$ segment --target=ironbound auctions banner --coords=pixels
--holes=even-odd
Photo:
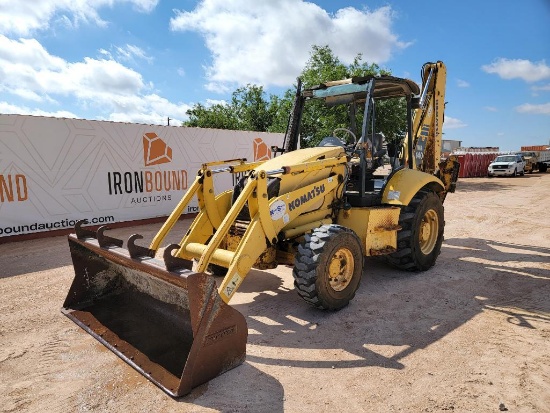
[[[149,125],[14,115],[0,115],[0,237],[71,228],[77,220],[84,219],[95,225],[165,216],[171,212],[193,181],[202,163],[244,157],[250,161],[271,158],[270,146],[282,144],[284,134]],[[232,174],[216,174],[216,193],[229,189],[234,185]],[[198,212],[196,199],[184,213]]]

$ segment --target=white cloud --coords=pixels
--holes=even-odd
[[[137,93],[144,85],[140,74],[113,60],[85,58],[82,62],[70,63],[56,56],[50,55],[39,42],[33,39],[12,40],[0,35],[0,90],[6,91],[10,93],[18,89],[25,89],[45,97],[51,94],[57,94],[64,95],[73,94],[78,97],[93,99],[111,95],[121,95]]]
[[[39,0],[0,0],[1,11],[0,16],[0,34],[13,34],[26,36],[35,31],[49,28],[52,22],[67,26],[77,26],[81,23],[92,23],[100,26],[104,26],[108,23],[101,19],[98,12],[101,7],[111,7],[116,3],[130,3],[137,11],[146,13],[152,11],[156,6],[159,0]]]
[[[126,102],[125,106],[121,107],[119,111],[112,112],[106,120],[121,122],[165,125],[167,125],[169,116],[170,120],[170,125],[180,126],[183,120],[188,118],[186,111],[191,106],[185,105],[176,105],[156,95],[152,95],[142,97],[131,102]],[[168,117],[166,114],[170,114]]]
[[[61,110],[59,111],[46,111],[39,109],[32,109],[28,107],[24,106],[20,106],[14,105],[4,101],[0,101],[0,113],[7,114],[21,114],[37,116],[42,116],[62,118],[77,118],[79,117],[70,112]]]
[[[461,79],[457,79],[457,86],[461,88],[466,88],[470,87],[470,84],[466,81]]]
[[[301,71],[309,57],[312,45],[328,45],[343,62],[349,64],[358,53],[362,53],[364,60],[380,64],[388,61],[394,52],[406,48],[409,44],[402,42],[392,30],[394,16],[391,8],[387,6],[371,11],[366,9],[361,10],[351,7],[342,8],[332,15],[315,4],[301,0],[283,0],[274,2],[250,0],[203,0],[191,11],[175,10],[176,16],[170,20],[170,28],[175,31],[191,31],[200,33],[205,39],[207,48],[212,52],[212,64],[206,68],[209,83],[206,87],[212,90],[225,90],[249,83],[282,86],[289,86]]]
[[[547,104],[523,104],[519,106],[516,107],[515,110],[520,113],[537,114],[550,115],[550,103],[545,103]]]
[[[207,107],[211,107],[217,105],[228,105],[228,101],[224,100],[206,99],[205,103],[203,104]]]
[[[535,92],[540,91],[545,91],[543,92],[550,91],[550,83],[545,85],[539,86],[533,86],[532,85],[531,90]]]
[[[144,60],[148,62],[148,63],[152,63],[154,59],[146,54],[144,50],[139,47],[134,45],[127,44],[121,47],[117,46],[114,47],[118,60],[126,61],[130,62],[134,62],[138,59]]]
[[[68,62],[61,58],[51,55],[40,43],[33,39],[12,40],[0,35],[0,92],[7,93],[35,102],[46,101],[50,103],[67,98],[76,99],[82,107],[94,107],[101,113],[113,113],[107,117],[111,120],[132,121],[163,124],[166,116],[183,118],[187,117],[185,113],[190,106],[182,103],[174,104],[159,96],[148,93],[154,86],[144,82],[141,74],[112,59],[95,59],[87,57],[78,62]],[[20,107],[20,114],[37,114],[32,109]]]
[[[462,128],[467,126],[469,126],[460,120],[446,115],[444,121],[444,128],[447,129],[455,129]]]
[[[482,70],[488,73],[497,75],[504,79],[513,79],[517,78],[522,79],[527,82],[534,82],[549,78],[550,78],[550,66],[548,66],[544,60],[535,63],[528,60],[500,58],[490,64],[482,66]]]
[[[496,112],[499,110],[495,107],[489,106],[484,107],[485,110],[492,112]]]

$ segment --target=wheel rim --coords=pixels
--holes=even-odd
[[[352,252],[346,248],[341,248],[336,251],[331,260],[328,270],[329,284],[332,289],[336,291],[342,291],[348,286],[352,278],[354,270],[354,261]]]
[[[438,236],[438,229],[439,225],[437,213],[432,208],[426,212],[421,222],[419,238],[420,236],[420,248],[423,254],[427,255],[432,252],[436,244]]]

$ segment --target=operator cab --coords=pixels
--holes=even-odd
[[[346,181],[344,197],[347,204],[360,207],[380,205],[382,192],[389,177],[398,170],[406,166],[412,169],[412,110],[418,107],[420,91],[419,86],[411,80],[389,76],[366,76],[322,83],[314,87],[302,90],[300,78],[298,81],[297,92],[284,140],[283,148],[273,147],[274,154],[297,150],[300,139],[311,140],[319,139],[319,134],[325,134],[317,146],[338,146],[344,148],[349,160],[348,176],[344,177]],[[383,125],[377,121],[377,111],[383,113],[385,108],[394,104],[401,105],[406,113],[399,125]],[[322,121],[302,129],[302,114],[311,104],[316,112],[326,113],[330,116],[318,119],[330,119],[335,124],[329,125]],[[385,156],[389,157],[389,168],[383,168]],[[407,154],[403,144],[407,137]]]
[[[350,160],[348,164],[349,174],[346,181],[345,196],[349,205],[356,207],[362,207],[380,205],[383,188],[390,174],[403,167],[405,156],[402,152],[402,144],[408,130],[412,130],[411,115],[416,97],[420,92],[418,85],[412,81],[390,76],[369,76],[321,84],[311,89],[304,90],[302,94],[306,99],[318,99],[324,101],[324,105],[328,110],[341,111],[343,106],[347,107],[349,125],[335,128],[331,135],[322,139],[317,146],[340,146],[344,148]],[[387,100],[405,98],[407,112],[406,123],[398,138],[387,142],[382,128],[377,122],[377,110],[383,110]]]

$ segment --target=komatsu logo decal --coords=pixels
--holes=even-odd
[[[325,192],[325,185],[321,184],[320,186],[314,186],[314,188],[303,195],[288,203],[289,211],[293,211],[296,208],[306,203],[315,198],[321,194]]]

